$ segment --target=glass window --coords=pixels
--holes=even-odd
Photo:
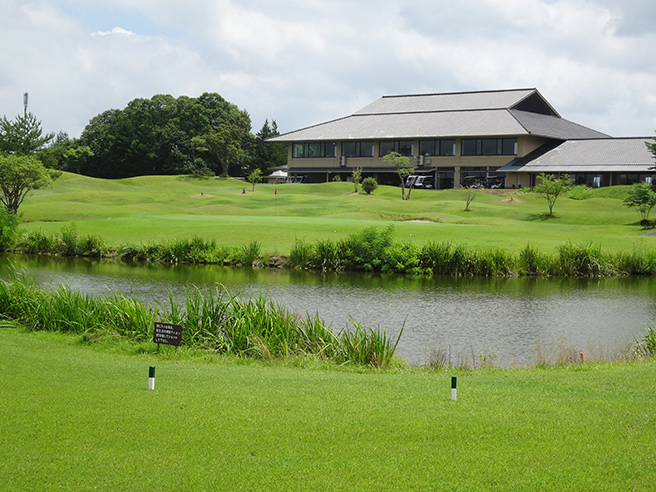
[[[361,143],[360,156],[363,157],[373,157],[374,155],[374,142],[363,142]]]
[[[439,155],[442,156],[454,156],[455,154],[455,144],[456,146],[455,140],[441,140],[440,143],[440,148]]]
[[[382,157],[390,153],[395,151],[395,142],[391,141],[381,141],[380,144],[380,156]]]
[[[342,156],[350,157],[358,155],[356,153],[356,142],[343,142],[342,145]]]
[[[412,156],[413,154],[413,141],[402,141],[398,142],[398,151],[401,155],[408,156]]]
[[[312,158],[316,157],[319,157],[320,155],[321,144],[319,143],[311,143],[307,144],[307,152],[306,157]]]
[[[342,156],[351,157],[373,157],[374,153],[374,142],[342,142]]]
[[[463,139],[462,144],[462,155],[517,155],[517,138],[507,138],[505,139]]]
[[[325,142],[323,151],[320,156],[321,157],[336,157],[336,144],[334,143],[326,143]]]
[[[332,157],[336,157],[336,143],[324,143],[316,142],[314,143],[294,143],[292,149],[292,156],[296,158]]]
[[[423,140],[425,141],[420,141],[419,146],[419,151],[420,155],[424,155],[428,156],[439,155],[439,147],[436,153],[436,142],[439,146],[439,141],[431,140]]]
[[[499,153],[497,149],[497,139],[482,139],[481,144],[481,155],[496,155]]]
[[[477,155],[477,145],[478,141],[475,139],[463,139],[462,144],[462,155]]]
[[[517,139],[515,138],[506,138],[508,139],[503,139],[503,143],[502,152],[503,155],[517,155]]]
[[[414,152],[414,145],[413,141],[409,140],[410,141],[381,141],[380,146],[380,156],[382,157],[392,152],[396,152],[402,155],[408,156],[412,156]]]

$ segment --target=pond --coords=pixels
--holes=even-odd
[[[193,266],[131,265],[106,261],[13,256],[0,258],[0,277],[9,277],[15,267],[26,268],[38,285],[48,288],[63,284],[82,292],[95,295],[121,292],[147,302],[168,304],[169,292],[181,301],[185,286],[207,287],[219,283],[244,294],[261,294],[299,313],[317,313],[337,331],[351,325],[351,317],[360,323],[374,328],[379,326],[394,338],[404,326],[397,354],[412,364],[422,364],[432,359],[471,367],[489,363],[499,366],[527,365],[535,362],[537,356],[577,355],[582,351],[587,360],[610,359],[641,335],[656,317],[656,278],[575,279],[411,277],[324,273],[270,269]]]

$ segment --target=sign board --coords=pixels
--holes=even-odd
[[[159,344],[167,344],[169,345],[180,346],[182,342],[182,326],[167,323],[155,322],[154,329],[153,342]]]

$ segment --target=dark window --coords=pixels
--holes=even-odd
[[[419,142],[420,147],[419,151],[420,155],[433,156],[451,156],[455,155],[455,140],[423,140]]]
[[[357,154],[357,143],[355,142],[343,142],[342,145],[342,156],[350,157],[358,155]]]
[[[380,156],[382,157],[392,152],[397,152],[402,155],[409,156],[413,156],[413,141],[381,141],[380,146]]]
[[[374,142],[342,142],[342,156],[351,157],[373,157],[374,147]]]
[[[419,149],[420,155],[431,156],[437,155],[440,150],[436,151],[436,145],[437,141],[433,140],[425,140],[419,142]]]
[[[506,138],[504,139],[463,139],[462,144],[462,156],[485,155],[517,155],[517,138]]]
[[[293,152],[292,154],[294,158],[304,158],[327,157],[336,157],[336,143],[314,142],[312,143],[293,143]]]
[[[497,144],[497,139],[481,139],[481,155],[498,155]]]
[[[473,155],[478,155],[478,143],[481,140],[471,139],[464,139],[462,142],[462,155],[466,156]]]

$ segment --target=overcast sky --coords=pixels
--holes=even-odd
[[[29,109],[41,120],[46,131],[64,131],[77,138],[90,119],[109,108],[123,109],[130,100],[161,94],[198,96],[204,92],[215,92],[250,113],[255,133],[266,119],[276,119],[281,133],[349,115],[384,95],[527,88],[536,87],[564,118],[614,136],[653,136],[656,131],[656,9],[650,0],[184,0],[0,0],[0,114],[12,118],[23,112],[23,92],[29,91]]]

